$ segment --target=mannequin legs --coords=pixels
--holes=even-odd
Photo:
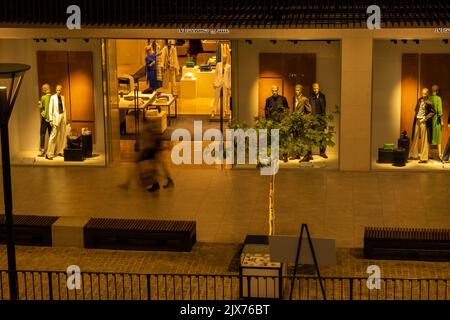
[[[222,85],[222,86],[216,88],[215,95],[213,103],[212,113],[213,115],[219,112],[220,110],[220,96],[221,90],[223,93],[223,110],[225,114],[229,114],[229,90]]]
[[[47,122],[44,118],[41,117],[40,134],[40,152],[39,156],[43,157],[44,155],[45,157],[45,140],[47,131],[50,138],[52,128],[51,124]]]
[[[442,158],[443,161],[449,161],[450,153],[450,137],[449,137],[445,148],[444,151]]]
[[[57,140],[58,131],[58,126],[52,125],[52,128],[51,133],[49,139],[48,145],[46,158],[52,159],[55,155],[56,144]]]
[[[424,161],[424,162],[428,161],[429,148],[428,139],[428,134],[427,130],[426,123],[421,123],[418,121],[416,122],[415,131],[415,135],[412,144],[410,152],[409,157],[414,158],[418,158],[419,156],[419,151],[418,153],[419,145],[419,138],[421,139],[420,146],[421,153],[420,156],[420,161]]]
[[[59,155],[63,155],[65,149],[67,145],[66,123],[66,122],[67,121],[63,120],[60,125],[58,131],[57,141],[56,148],[56,154]]]
[[[52,130],[50,136],[48,145],[47,156],[45,157],[52,159],[56,155],[63,154],[64,150],[66,146],[66,127],[65,120],[64,120],[57,126],[52,126]]]

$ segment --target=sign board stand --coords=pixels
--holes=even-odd
[[[297,250],[294,268],[291,284],[289,300],[292,300],[293,291],[295,278],[296,277],[297,269],[297,264],[298,266],[301,250],[301,246],[303,238],[303,234],[304,230],[305,230],[311,252],[313,258],[315,269],[316,270],[321,289],[324,300],[326,300],[326,291],[325,293],[323,282],[320,274],[319,267],[314,249],[309,231],[307,224],[302,224],[300,231],[300,235],[298,241]]]

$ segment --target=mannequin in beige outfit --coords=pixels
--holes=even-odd
[[[222,44],[222,61],[217,63],[215,77],[214,81],[215,95],[213,103],[212,112],[212,118],[220,109],[220,96],[221,90],[223,95],[223,110],[225,115],[229,115],[230,111],[231,80],[231,56],[229,48],[227,44]]]
[[[66,115],[65,100],[62,94],[62,86],[58,85],[56,88],[56,94],[52,96],[50,100],[49,113],[49,119],[52,129],[49,139],[47,152],[46,159],[51,160],[56,156],[54,155],[62,156],[66,145],[66,120],[67,122]]]
[[[432,140],[432,119],[436,112],[434,106],[432,102],[429,98],[429,91],[426,87],[422,91],[422,96],[418,99],[415,110],[415,114],[413,126],[412,137],[412,144],[409,155],[410,159],[417,159],[419,156],[419,138],[420,140],[420,159],[419,163],[426,163],[429,158],[429,146]]]

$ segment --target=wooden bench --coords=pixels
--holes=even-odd
[[[132,219],[123,219],[91,218],[84,228],[84,248],[120,249],[133,250],[152,250],[175,251],[183,251],[187,252],[191,250],[196,241],[196,221],[190,221],[154,220]]]
[[[366,227],[364,235],[364,258],[369,259],[384,259],[407,260],[432,261],[450,261],[450,230],[446,229],[423,229],[401,228],[384,228]]]
[[[59,217],[38,216],[28,215],[13,215],[13,219],[15,239],[15,244],[19,245],[36,246],[52,246],[52,225]],[[6,242],[6,236],[5,215],[0,215],[0,243],[5,244]]]

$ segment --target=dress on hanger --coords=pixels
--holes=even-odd
[[[220,108],[219,104],[220,102],[220,94],[222,91],[223,99],[223,110],[228,114],[230,107],[229,103],[230,101],[231,77],[231,65],[225,62],[219,62],[216,66],[215,81],[214,79],[215,94],[212,111],[214,114],[218,112]]]
[[[174,46],[165,46],[162,51],[161,57],[162,61],[163,73],[163,87],[168,88],[169,83],[175,84],[176,80],[176,76],[179,75],[180,70],[179,65],[176,47]]]

